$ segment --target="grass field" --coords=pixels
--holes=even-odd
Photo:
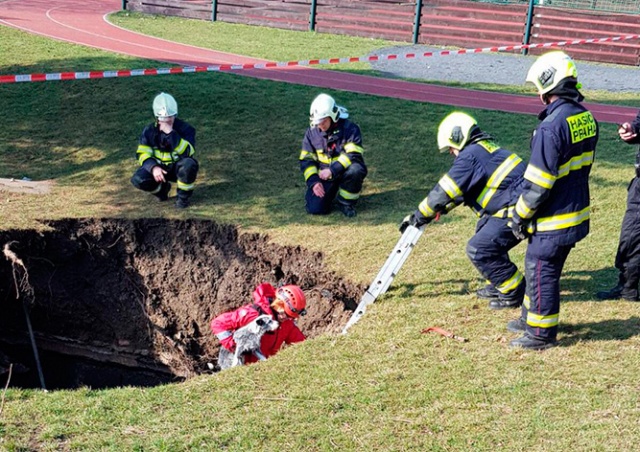
[[[476,220],[469,210],[461,207],[428,228],[389,291],[346,336],[325,336],[287,349],[266,363],[159,387],[45,392],[13,389],[4,390],[0,422],[0,449],[12,451],[41,450],[414,450],[418,451],[529,450],[619,451],[640,449],[638,385],[640,316],[637,303],[594,301],[593,292],[616,281],[612,266],[623,212],[626,184],[631,177],[634,148],[620,143],[612,125],[604,124],[592,176],[592,233],[571,253],[562,279],[561,346],[541,353],[510,350],[505,325],[515,312],[491,312],[472,295],[483,283],[463,252]],[[435,150],[436,127],[450,107],[328,90],[346,107],[363,130],[365,155],[370,170],[356,219],[346,220],[339,213],[316,219],[303,213],[304,185],[296,163],[310,105],[317,88],[250,79],[221,72],[172,76],[0,85],[5,114],[0,134],[0,177],[55,179],[53,194],[41,196],[0,193],[1,228],[41,228],[37,220],[73,217],[153,217],[209,219],[268,234],[274,242],[325,252],[330,267],[351,281],[369,284],[398,239],[397,224],[418,204],[452,161]],[[180,104],[180,116],[197,126],[200,173],[193,207],[184,212],[153,202],[130,186],[138,134],[151,119],[151,100],[160,90],[172,93]],[[316,49],[315,57],[362,54],[387,42],[227,25],[120,15],[115,20],[122,26],[208,47],[280,61],[308,57],[308,48]],[[0,26],[0,70],[1,74],[152,67],[153,63],[51,41]],[[533,116],[468,109],[501,144],[528,159],[528,142],[538,120]],[[427,326],[441,326],[469,339],[465,344],[419,332]],[[608,101],[640,106],[638,98],[586,92],[590,101]],[[512,258],[521,266],[525,247],[515,248]]]

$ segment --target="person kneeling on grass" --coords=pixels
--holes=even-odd
[[[170,182],[177,182],[177,192],[176,207],[185,208],[189,206],[198,170],[198,162],[194,159],[195,149],[195,128],[186,122],[177,118],[178,106],[174,98],[166,93],[161,93],[153,100],[153,110],[156,121],[144,128],[139,140],[137,151],[138,160],[140,167],[133,175],[131,182],[136,188],[151,193],[161,201],[166,201],[171,187]]]
[[[212,331],[220,341],[221,345],[231,352],[235,351],[236,345],[233,338],[234,331],[248,324],[259,316],[267,314],[279,322],[279,326],[276,330],[265,333],[261,339],[261,353],[267,358],[276,354],[281,348],[283,344],[291,344],[304,341],[305,337],[296,324],[295,319],[306,314],[306,298],[304,293],[298,285],[285,285],[277,289],[268,283],[261,283],[253,292],[253,303],[243,306],[235,310],[221,314],[213,319],[210,326]],[[244,363],[251,363],[259,360],[255,355],[244,355]]]
[[[305,197],[306,209],[309,214],[327,214],[331,212],[332,203],[336,199],[338,208],[347,218],[356,216],[355,205],[359,198],[367,171],[363,156],[362,139],[359,126],[347,119],[349,115],[344,107],[338,106],[332,96],[323,93],[316,97],[310,106],[310,125],[305,134],[300,155],[300,168],[306,183],[307,189]]]

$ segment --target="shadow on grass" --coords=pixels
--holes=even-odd
[[[561,292],[561,302],[579,302],[588,301],[586,302],[599,301],[595,297],[596,292],[604,289],[608,289],[616,285],[618,278],[618,272],[613,266],[613,260],[611,266],[592,271],[569,271],[564,273],[560,280]]]
[[[135,152],[141,129],[152,120],[151,101],[161,91],[171,92],[178,100],[180,116],[197,128],[197,157],[202,167],[192,204],[200,207],[185,214],[197,217],[217,217],[219,209],[241,211],[236,222],[249,226],[275,227],[293,223],[332,224],[345,221],[340,215],[321,220],[310,217],[304,211],[304,182],[299,170],[298,156],[307,121],[308,104],[319,93],[319,88],[240,77],[229,73],[200,73],[165,76],[29,83],[2,86],[2,94],[8,114],[0,133],[1,177],[28,177],[35,180],[56,179],[62,185],[87,187],[88,191],[101,184],[98,202],[117,207],[116,216],[153,216],[159,211],[133,190],[128,180],[136,167]],[[406,214],[411,213],[450,165],[452,160],[434,150],[437,124],[452,108],[326,89],[348,107],[354,121],[362,127],[366,162],[371,170],[353,224],[398,224]],[[2,72],[19,73],[74,70],[157,67],[155,62],[108,56],[60,59],[30,66],[8,65]],[[479,118],[506,148],[516,150],[525,157],[528,137],[535,123],[532,119],[516,133],[504,114],[479,112]],[[619,163],[621,158],[610,150],[598,156]],[[595,180],[596,184],[607,185],[607,180]]]
[[[560,324],[560,331],[563,337],[561,342],[562,346],[570,346],[583,341],[596,341],[625,340],[631,338],[640,334],[640,317],[634,316],[627,319],[613,319],[595,322],[591,322],[576,324]]]
[[[617,270],[612,267],[593,271],[574,271],[566,272],[561,279],[561,303],[601,301],[595,299],[595,294],[598,290],[613,287],[617,281]],[[420,297],[427,298],[449,296],[456,296],[475,295],[475,291],[484,285],[484,281],[479,273],[472,273],[469,279],[439,279],[426,281],[422,284],[392,284],[388,291],[395,296],[406,298],[415,297],[418,293]],[[425,290],[427,284],[429,289]]]
[[[472,287],[481,287],[475,279],[452,279],[446,280],[429,281],[431,285],[438,285],[427,291],[423,289],[418,289],[423,284],[407,284],[393,285],[387,292],[401,298],[410,298],[418,296],[421,298],[431,298],[447,296],[463,296],[476,293]],[[449,288],[441,291],[440,286],[450,287],[455,285],[455,288]]]

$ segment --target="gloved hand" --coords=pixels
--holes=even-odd
[[[432,218],[425,217],[421,214],[414,212],[414,213],[405,217],[399,227],[399,231],[403,234],[409,225],[413,226],[418,228],[431,222]]]
[[[529,235],[527,228],[528,228],[528,222],[526,222],[519,216],[514,214],[513,218],[508,224],[511,228],[513,235],[519,240],[525,240]]]

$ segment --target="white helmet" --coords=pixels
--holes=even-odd
[[[567,54],[562,51],[557,50],[541,55],[534,63],[529,70],[526,78],[526,82],[530,82],[534,84],[540,94],[545,94],[553,90],[563,80],[567,78],[573,78],[577,81],[577,69],[575,63]]]
[[[445,152],[451,147],[460,151],[465,146],[469,139],[472,131],[477,125],[477,121],[468,114],[461,112],[452,112],[442,120],[439,126],[437,138],[438,147],[441,152]]]
[[[169,94],[163,92],[158,95],[154,98],[153,105],[153,109],[154,115],[159,121],[165,120],[178,114],[178,106],[176,100]]]
[[[330,117],[335,123],[341,115],[341,109],[332,97],[323,93],[317,96],[313,101],[310,108],[310,122],[311,126],[318,125],[324,118]]]

